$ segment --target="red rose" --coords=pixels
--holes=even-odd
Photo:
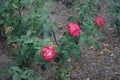
[[[80,32],[80,26],[77,24],[70,22],[69,22],[67,26],[67,30],[70,35],[74,37],[78,36]]]
[[[50,62],[52,59],[53,61],[53,59],[55,56],[55,52],[53,47],[49,46],[44,46],[42,49],[40,54],[43,60]]]
[[[103,20],[99,17],[95,17],[94,22],[100,27],[98,28],[103,28]]]

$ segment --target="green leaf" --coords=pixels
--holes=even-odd
[[[39,41],[35,41],[33,44],[33,48],[39,50],[41,48],[42,44],[41,45],[42,41],[40,39]]]
[[[43,20],[43,21],[49,18],[47,17],[50,16],[50,13],[47,8],[43,7],[41,11],[42,11],[41,14],[41,20]]]
[[[33,18],[37,17],[36,16],[36,13],[34,12],[32,12],[30,17]]]
[[[51,1],[49,1],[44,4],[48,7],[51,7],[53,4],[53,2]]]
[[[46,70],[50,67],[50,63],[46,62],[47,63],[43,64],[41,68],[44,70]]]
[[[42,40],[42,46],[45,45],[47,46],[51,45],[52,41],[51,43],[50,38],[44,38],[46,39]]]
[[[17,9],[19,9],[19,7],[15,4],[13,2],[13,7]]]
[[[43,24],[44,34],[44,35],[49,36],[51,36],[52,32],[50,26],[47,24]]]
[[[94,47],[98,49],[99,48],[99,44],[96,42],[94,42],[92,43]]]
[[[50,29],[48,24],[43,24],[44,31],[46,31],[46,32],[50,30],[48,29]]]
[[[28,31],[27,32],[26,36],[30,36],[32,32],[30,30]]]
[[[12,78],[12,80],[21,80],[21,79],[18,73],[15,73]]]
[[[84,37],[81,36],[79,39],[79,42],[81,45],[85,43],[85,41]]]
[[[25,3],[29,2],[29,0],[20,0],[21,3]]]
[[[95,32],[95,35],[99,38],[97,39],[101,39],[102,38],[102,34],[99,32]]]
[[[90,48],[92,45],[92,41],[88,39],[87,38],[86,43],[88,48]]]
[[[27,76],[25,75],[20,75],[21,78],[26,79],[27,79]]]
[[[42,51],[39,50],[37,51],[36,52],[34,57],[34,61],[38,61],[40,64],[44,64],[46,62],[41,58],[40,53]]]
[[[56,47],[54,47],[56,53],[60,53],[60,48]]]
[[[69,52],[66,50],[62,51],[65,53],[63,53],[64,55],[64,59],[67,60],[68,60],[69,56]]]
[[[5,3],[5,4],[6,9],[9,5],[9,2],[7,0]]]
[[[69,20],[69,22],[74,20],[74,16],[70,16],[67,20],[68,22]]]
[[[41,6],[43,6],[44,2],[44,0],[39,0],[38,4]]]
[[[15,42],[19,39],[18,36],[12,36],[12,38],[8,39],[7,44],[12,44],[10,43]],[[9,36],[8,35],[8,37],[9,37]],[[11,37],[11,36],[10,35],[10,37]]]
[[[64,68],[68,68],[68,66],[69,66],[67,62],[64,62],[63,66]]]
[[[34,60],[41,60],[40,57],[40,50],[37,50],[34,57]]]
[[[24,43],[27,43],[25,44],[29,43],[33,43],[34,42],[34,38],[32,37],[30,38],[26,36],[25,40],[24,38]]]
[[[60,38],[58,41],[58,44],[61,45],[63,44],[65,39],[64,38]]]
[[[27,45],[23,44],[22,43],[22,48],[19,50],[21,51],[20,54],[23,55],[24,55],[27,50]]]
[[[80,51],[78,46],[74,47],[74,49],[72,51],[74,55],[73,55],[75,59],[78,59],[80,56]]]
[[[4,22],[4,20],[0,20],[0,24],[3,24]]]

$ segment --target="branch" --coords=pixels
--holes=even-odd
[[[20,21],[20,25],[22,25],[21,18],[22,17],[21,14],[21,9],[17,10],[19,11]]]
[[[18,11],[20,19],[20,25],[22,25],[21,16],[22,18],[21,11],[21,5],[20,5],[20,7]],[[20,2],[22,0],[19,0],[19,5],[20,4],[21,4]]]
[[[54,40],[57,46],[59,46],[57,42],[56,36],[54,30],[52,30],[53,34]]]

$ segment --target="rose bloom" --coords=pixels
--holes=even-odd
[[[67,26],[67,30],[70,35],[74,37],[78,36],[80,32],[80,26],[79,25],[72,22],[69,22]]]
[[[95,24],[97,24],[99,28],[103,28],[103,23],[104,25],[103,21],[104,20],[99,17],[95,17],[94,20]]]
[[[41,51],[40,55],[42,58],[44,60],[48,62],[52,61],[53,60],[55,56],[55,52],[53,47],[49,46],[44,46]]]

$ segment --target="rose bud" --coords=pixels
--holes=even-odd
[[[80,32],[80,26],[79,25],[72,22],[69,22],[67,26],[67,30],[70,35],[74,37],[78,36]]]
[[[99,17],[95,17],[94,21],[95,23],[96,24],[97,24],[99,28],[103,28],[103,19],[102,19]]]
[[[53,60],[55,56],[55,52],[53,47],[49,46],[44,46],[41,51],[40,56],[41,54],[42,59],[48,62],[49,62]]]

